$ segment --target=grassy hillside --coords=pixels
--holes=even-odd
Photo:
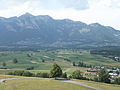
[[[62,82],[48,79],[19,79],[15,80],[9,80],[4,83],[0,83],[0,90],[92,90],[92,89],[77,85],[73,84],[67,83]]]

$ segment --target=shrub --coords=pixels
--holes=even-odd
[[[15,71],[14,70],[13,75],[22,76],[24,72],[25,71]]]
[[[23,76],[33,76],[33,73],[26,71],[16,71],[12,72],[9,72],[8,75],[12,75]]]
[[[77,70],[72,73],[72,78],[77,79],[82,79],[83,77],[83,76],[80,70]]]
[[[115,79],[114,83],[120,85],[120,77],[119,77]]]
[[[72,79],[72,78],[71,74],[70,76],[68,76],[67,80],[68,78],[68,80]]]
[[[15,64],[19,62],[18,61],[15,57],[13,60],[14,65]]]
[[[67,76],[66,72],[64,73],[63,73],[61,77],[63,78],[67,78]]]
[[[36,77],[48,78],[49,78],[49,74],[47,73],[38,73],[37,72]]]
[[[26,71],[21,75],[24,76],[30,76],[28,77],[33,76],[33,73]]]
[[[28,67],[30,68],[26,68],[26,70],[33,70],[35,68],[33,67]]]

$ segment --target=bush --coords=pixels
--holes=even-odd
[[[72,78],[71,74],[70,76],[68,76],[67,80],[68,78],[68,80],[72,79]]]
[[[29,77],[33,76],[33,73],[26,71],[21,75],[24,76],[29,76]]]
[[[14,70],[13,75],[22,76],[24,72],[25,71],[15,71]]]
[[[63,78],[67,78],[67,76],[66,72],[64,73],[63,73],[61,77]]]
[[[99,82],[99,78],[97,77],[95,77],[94,80],[95,82]]]
[[[114,82],[116,84],[120,85],[120,77],[118,78],[116,78]]]
[[[49,78],[49,74],[47,73],[38,73],[37,72],[36,77],[48,78]]]
[[[28,67],[30,68],[26,68],[26,70],[34,70],[34,67]]]
[[[28,71],[15,71],[13,72],[9,72],[8,75],[12,75],[21,76],[34,77],[40,77],[45,78],[49,78],[49,73],[39,73],[35,74]]]
[[[7,64],[5,62],[2,63],[2,64],[4,68]]]
[[[14,65],[15,64],[19,62],[18,61],[15,57],[13,60]]]
[[[90,80],[90,79],[85,77],[81,77],[81,80]]]
[[[75,79],[82,79],[83,77],[83,76],[80,70],[77,70],[72,73],[72,78]]]
[[[23,76],[33,76],[33,73],[26,71],[16,71],[12,72],[9,72],[8,75],[12,75]]]

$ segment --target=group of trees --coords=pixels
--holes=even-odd
[[[107,71],[104,69],[103,69],[98,72],[98,76],[94,78],[94,81],[108,83],[119,84],[120,86],[120,77],[114,79],[112,78],[111,77],[108,72],[109,71]]]
[[[28,71],[19,71],[21,70],[17,71],[9,72],[8,75],[12,75],[21,76],[33,76],[33,73],[32,73]]]
[[[51,73],[40,73],[42,72],[38,73],[32,73],[29,71],[19,71],[9,72],[8,75],[12,75],[23,76],[33,77],[37,77],[50,78],[56,78],[54,79],[58,78],[62,78],[71,79],[71,78],[76,79],[87,79],[84,77],[83,76],[80,70],[77,70],[72,73],[73,74],[68,77],[66,72],[63,73],[62,69],[61,68],[58,64],[54,63],[53,66],[53,67],[50,72]]]
[[[73,66],[81,67],[92,68],[94,66],[86,64],[82,61],[77,63],[75,62],[71,63],[73,64]]]
[[[93,54],[101,55],[106,56],[120,56],[120,47],[118,48],[104,48],[91,50],[90,53]]]
[[[67,78],[67,73],[65,73],[67,72],[63,73],[61,67],[60,69],[60,65],[59,67],[56,63],[53,65],[53,68],[50,73],[51,78],[52,77],[56,77],[54,78],[59,77],[70,79],[72,78],[75,79],[80,79],[84,80],[82,79],[86,80],[88,78],[83,77],[83,75],[81,71],[80,70],[76,70],[68,77]]]
[[[117,48],[113,47],[111,48],[107,48],[95,49],[90,51],[90,54],[97,55],[101,55],[105,57],[109,58],[115,61],[120,62],[120,57],[119,59],[120,55],[120,47],[115,47]],[[119,57],[117,59],[114,57]]]
[[[71,60],[66,58],[64,58],[65,61],[70,62],[71,62]]]
[[[34,74],[36,73],[32,73],[29,71],[19,71],[9,72],[8,75],[12,75],[23,76],[36,77],[40,77],[47,78],[51,77],[49,78],[55,78],[59,77],[63,78],[67,78],[67,76],[66,72],[64,73],[63,73],[61,68],[60,67],[60,66],[55,63],[53,66],[53,67],[50,72],[51,73],[38,73]]]
[[[99,71],[97,77],[94,78],[94,81],[102,82],[106,83],[110,83],[111,82],[109,73],[104,69],[103,69]]]
[[[120,78],[117,78],[113,81],[115,82],[111,82],[111,76],[110,76],[108,71],[104,69],[101,69],[98,73],[96,78],[94,78],[94,81],[102,82],[106,83],[110,83],[120,84]],[[65,72],[63,75],[62,70],[63,69],[59,68],[61,67],[56,64],[55,65],[54,63],[53,68],[50,73],[51,77],[62,77],[60,76],[65,75],[64,78],[67,78],[67,74]],[[72,75],[71,74],[68,78],[78,79],[85,80],[92,80],[85,77],[83,77],[83,75],[81,71],[79,70],[77,70],[73,72]],[[80,62],[80,64],[81,64],[81,63]]]
[[[19,63],[18,62],[17,58],[14,58],[12,62],[15,64]],[[4,61],[2,64],[3,67],[6,67],[7,65],[6,61],[5,63]]]
[[[77,70],[73,72],[71,76],[73,77],[71,78],[78,79],[82,79],[83,77],[82,72],[81,74],[80,70]]]
[[[33,73],[32,73],[28,71],[18,71],[10,72],[7,74],[12,75],[23,76],[36,77],[51,78],[55,78],[55,79],[60,77],[61,78],[72,79],[70,78],[76,79],[87,80],[91,80],[91,79],[89,79],[85,77],[83,77],[83,75],[81,71],[79,70],[75,70],[68,78],[66,71],[64,74],[61,68],[58,64],[54,63],[53,66],[53,67],[50,72],[51,73],[35,73],[37,74]],[[93,79],[92,79],[94,81],[107,83],[111,83],[111,78],[108,72],[104,69],[103,69],[99,71],[97,75],[97,77],[96,77]],[[113,83],[118,84],[120,84],[120,78],[116,78]]]
[[[45,78],[49,78],[49,74],[47,73],[38,73],[34,74],[36,73],[32,73],[29,71],[22,71],[18,70],[20,71],[9,72],[8,75],[12,75],[21,76],[34,77],[40,77]]]

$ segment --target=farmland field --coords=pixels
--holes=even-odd
[[[0,74],[5,74],[7,70],[7,72],[17,70],[24,70],[31,67],[34,67],[34,70],[31,71],[36,72],[49,72],[54,62],[55,63],[59,64],[62,67],[63,71],[70,73],[77,68],[78,69],[80,69],[82,71],[86,70],[88,68],[74,67],[72,64],[72,62],[78,63],[79,62],[83,62],[88,65],[94,65],[103,66],[101,65],[110,66],[120,66],[120,63],[116,62],[111,59],[104,57],[100,55],[92,55],[86,50],[55,50],[40,50],[36,52],[32,51],[8,51],[0,52],[0,68],[7,68],[6,70],[2,69],[0,70]],[[17,63],[13,63],[14,58],[15,59],[17,59]],[[3,64],[4,63],[7,65],[3,66]]]

